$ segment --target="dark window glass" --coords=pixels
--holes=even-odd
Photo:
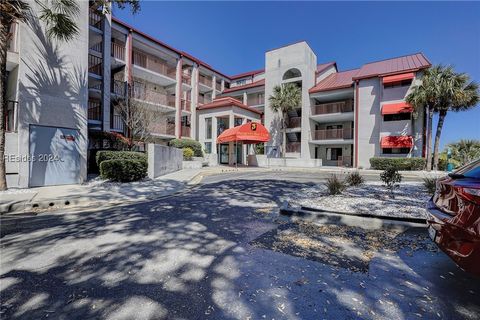
[[[395,82],[384,84],[384,88],[394,88],[399,87],[410,86],[412,82],[412,79],[408,79],[406,80]]]
[[[212,153],[211,152],[212,147],[212,143],[210,142],[205,142],[205,152],[208,154]]]
[[[410,148],[383,148],[382,150],[383,154],[408,154],[410,152]]]
[[[389,121],[395,121],[406,120],[410,120],[411,118],[411,113],[407,112],[403,112],[405,113],[392,114],[388,114],[384,115],[384,121],[388,122]]]

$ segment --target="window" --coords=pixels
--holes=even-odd
[[[206,139],[212,139],[212,118],[206,118],[205,121],[205,131],[206,129],[205,135]]]
[[[189,116],[182,116],[181,121],[181,125],[183,126],[190,127],[191,123],[190,125],[190,121],[188,117]]]
[[[212,148],[212,143],[210,142],[205,142],[205,151],[207,154],[211,154]]]
[[[343,125],[327,125],[326,128],[327,130],[338,129],[342,129],[343,127]]]
[[[383,148],[382,150],[383,154],[408,154],[410,152],[410,148]]]
[[[217,118],[217,136],[221,134],[224,130],[228,129],[228,120],[230,119],[222,118]]]
[[[296,78],[301,77],[301,72],[297,68],[294,68],[287,70],[284,74],[282,79],[285,80],[293,78]]]
[[[238,126],[242,125],[243,121],[243,118],[239,118],[235,117],[234,121],[234,125],[235,127]]]
[[[403,112],[403,113],[392,114],[388,114],[384,115],[384,121],[388,122],[391,121],[392,121],[411,120],[411,113],[407,112]]]
[[[244,85],[246,84],[246,79],[241,79],[243,80],[238,80],[235,82],[237,86]]]
[[[342,148],[328,148],[326,149],[327,153],[327,160],[333,160],[335,161],[340,159],[338,158],[342,156]]]
[[[388,83],[384,84],[384,88],[394,88],[399,87],[410,86],[412,82],[412,79],[406,79],[408,80],[404,80],[396,82]]]

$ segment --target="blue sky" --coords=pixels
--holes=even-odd
[[[142,1],[142,10],[134,17],[127,11],[115,10],[115,16],[168,44],[192,54],[222,72],[231,75],[264,67],[264,54],[267,50],[300,40],[306,40],[317,55],[318,63],[336,61],[340,70],[356,68],[364,63],[421,51],[435,64],[453,64],[458,72],[467,72],[475,81],[480,82],[480,3],[470,2],[425,2],[419,3],[369,2],[177,2]],[[469,112],[449,113],[444,126],[441,142],[442,146],[461,138],[480,138],[480,105]]]

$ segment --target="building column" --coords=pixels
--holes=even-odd
[[[111,128],[111,102],[110,98],[111,88],[111,61],[110,63],[111,55],[111,14],[106,14],[103,20],[103,54],[102,58],[103,66],[103,77],[102,100],[102,128],[104,132],[109,132]]]
[[[225,88],[225,81],[223,78],[221,81],[221,92],[223,92]]]
[[[213,101],[216,97],[216,75],[213,75],[212,80],[212,99]]]
[[[247,103],[248,101],[248,97],[246,92],[244,92],[243,95],[243,104],[248,105]]]
[[[198,104],[199,86],[198,88],[199,71],[198,64],[194,62],[192,73],[192,77],[191,106],[191,117],[190,121],[191,125],[191,138],[196,140],[198,139],[197,130],[197,120],[196,111]]]
[[[176,122],[175,120],[176,136],[177,138],[181,138],[181,120],[182,112],[181,108],[182,90],[182,73],[183,63],[182,56],[180,56],[177,61],[176,72],[176,83],[175,94]]]

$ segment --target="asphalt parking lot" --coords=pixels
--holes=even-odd
[[[339,230],[315,229],[312,236],[306,230],[277,215],[284,195],[294,193],[317,180],[309,174],[257,174],[252,172],[244,175],[236,173],[206,177],[201,185],[177,195],[154,201],[100,210],[46,212],[34,217],[1,217],[1,240],[0,285],[1,299],[0,318],[5,319],[82,319],[93,318],[116,319],[415,319],[480,319],[480,280],[463,272],[446,256],[430,245],[424,228],[407,229],[386,239],[385,234],[367,235],[371,246],[365,248],[360,230],[343,230],[348,241],[338,241]],[[302,246],[309,247],[310,255],[303,255]],[[293,245],[282,246],[282,241],[293,241]],[[312,244],[303,237],[312,237],[316,243]],[[267,240],[279,236],[275,243]]]

